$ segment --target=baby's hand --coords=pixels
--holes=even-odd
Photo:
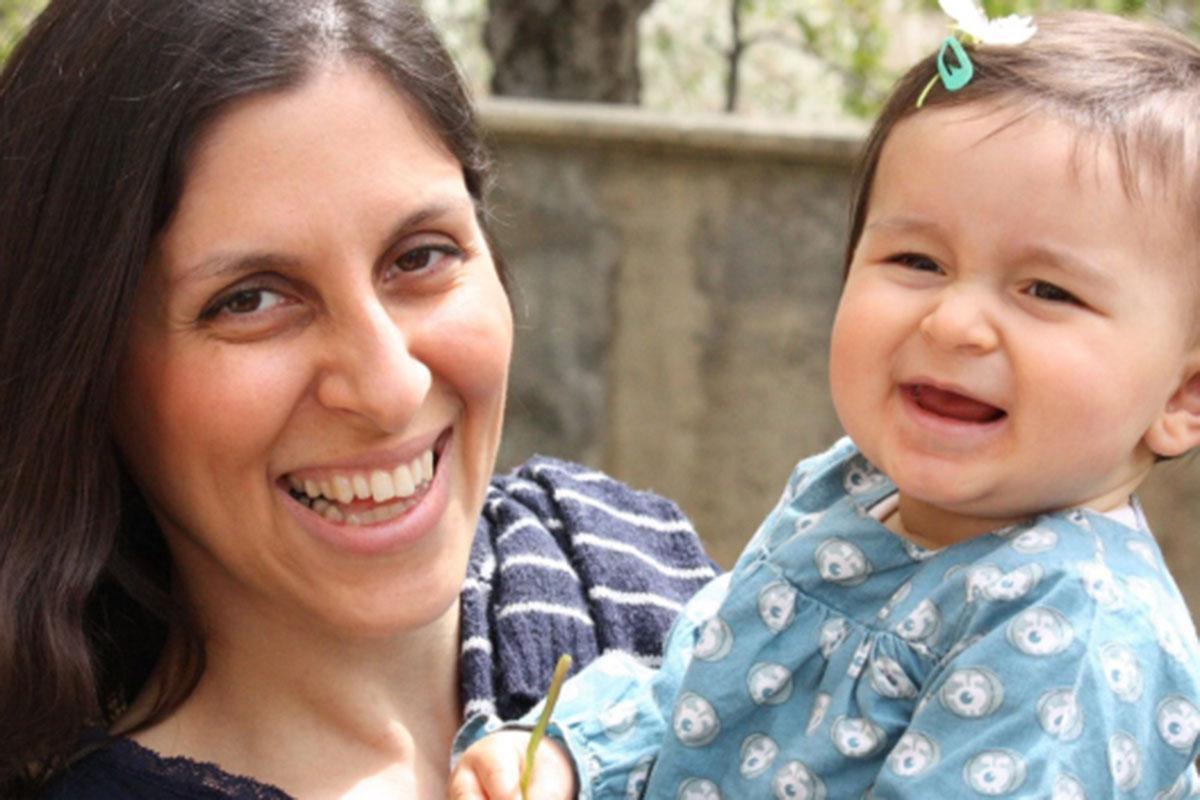
[[[451,777],[450,796],[452,800],[521,800],[520,777],[530,733],[521,731],[502,731],[484,737],[464,753]],[[566,752],[557,742],[545,738],[537,748],[526,800],[569,800],[576,795],[574,768]]]

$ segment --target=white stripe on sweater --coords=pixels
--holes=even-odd
[[[539,475],[546,471],[552,470],[563,474],[579,482],[604,482],[613,483],[614,479],[610,476],[598,471],[585,470],[576,472],[556,464],[539,464],[530,469],[534,474]]]
[[[655,606],[676,612],[682,611],[683,604],[658,595],[646,592],[625,592],[605,586],[595,586],[589,592],[589,596],[593,599],[602,599],[611,601],[619,605],[632,605]]]
[[[522,566],[533,566],[565,573],[578,582],[579,578],[571,566],[560,557],[554,558],[532,553],[516,554],[507,559],[501,567],[501,573],[506,572],[515,567]]]
[[[592,533],[585,533],[576,534],[574,541],[577,545],[589,546],[622,553],[635,557],[648,565],[664,576],[680,579],[706,579],[715,577],[716,571],[709,566],[679,568],[663,564],[633,545],[627,543],[605,538]]]
[[[585,613],[578,609],[540,601],[528,601],[506,605],[499,609],[496,615],[497,620],[516,615],[538,614],[567,617],[575,620],[589,627],[595,626],[593,620]]]
[[[478,698],[470,700],[465,704],[463,712],[463,719],[465,720],[480,714],[491,716],[496,716],[496,708],[494,700],[489,698]]]
[[[492,589],[491,583],[482,581],[474,577],[468,577],[464,580],[461,592],[478,592],[485,595],[490,593]]]
[[[642,528],[662,532],[692,532],[692,526],[685,520],[680,519],[672,520],[665,520],[652,516],[639,514],[616,508],[600,500],[570,489],[559,489],[554,492],[555,499],[561,500],[569,500],[598,509],[615,518]]]
[[[515,522],[498,535],[495,542],[497,546],[503,542],[511,535],[528,528],[542,529],[542,522],[536,518],[526,517]]]
[[[461,651],[464,654],[471,652],[481,652],[491,654],[493,648],[489,639],[482,636],[472,636],[462,642]]]

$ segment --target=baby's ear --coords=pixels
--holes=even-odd
[[[1162,413],[1146,433],[1145,442],[1156,455],[1169,458],[1179,456],[1200,445],[1200,349],[1191,353],[1185,365],[1187,369],[1179,386],[1169,400]]]

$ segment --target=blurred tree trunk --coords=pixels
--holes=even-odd
[[[640,80],[638,69],[638,20],[654,0],[488,0],[488,16],[484,37],[494,68],[491,91],[498,95],[637,104],[639,100]]]

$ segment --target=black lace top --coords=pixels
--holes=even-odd
[[[231,775],[215,765],[178,757],[166,758],[127,739],[117,739],[109,745],[87,757],[54,783],[44,796],[48,800],[126,800],[158,798],[187,798],[191,800],[293,800],[290,796],[281,790],[246,777]]]
[[[718,572],[678,507],[658,496],[636,491],[604,475],[570,463],[539,457],[529,461],[512,474],[492,480],[476,534],[461,600],[460,690],[464,719],[476,714],[494,714],[506,719],[520,716],[545,694],[558,654],[570,652],[580,667],[606,651],[619,650],[656,664],[666,633],[683,603]],[[195,800],[293,800],[279,788],[227,773],[216,765],[178,757],[166,758],[127,739],[117,739],[71,765],[44,793],[44,800],[148,800],[168,797]],[[520,564],[522,569],[504,570],[506,564]]]

